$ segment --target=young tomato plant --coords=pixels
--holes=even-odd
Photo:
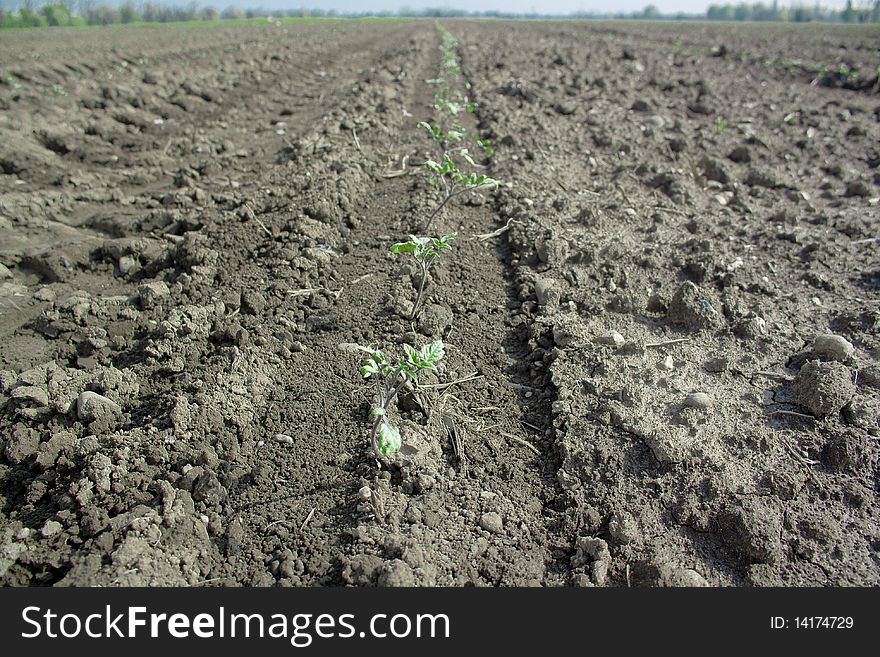
[[[465,192],[485,186],[490,186],[497,189],[500,184],[499,181],[486,175],[474,172],[466,173],[456,164],[449,152],[444,152],[441,161],[428,160],[422,165],[430,171],[432,176],[429,184],[439,189],[441,193],[441,200],[428,217],[423,228],[429,228],[434,219],[453,198]],[[476,166],[467,148],[460,148],[456,154],[470,164]]]
[[[420,372],[424,370],[436,370],[436,365],[445,355],[443,341],[437,340],[426,345],[419,350],[407,344],[403,345],[405,356],[396,362],[391,361],[382,351],[356,345],[357,349],[367,354],[360,368],[361,375],[366,379],[372,379],[376,382],[378,391],[378,401],[371,409],[372,424],[371,437],[371,446],[377,458],[387,463],[389,458],[400,450],[402,443],[399,428],[388,419],[388,412],[391,404],[397,395],[409,381],[417,382]]]
[[[443,250],[451,250],[451,242],[458,234],[454,232],[438,238],[430,237],[419,237],[411,235],[408,241],[393,244],[389,249],[393,254],[410,253],[418,265],[420,270],[419,286],[410,319],[412,321],[416,319],[423,303],[424,289],[430,268],[440,256]]]

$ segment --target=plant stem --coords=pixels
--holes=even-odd
[[[440,204],[436,207],[427,220],[424,227],[426,229],[430,228],[432,222],[435,217],[445,206],[448,202],[455,194],[454,187],[451,191],[448,187],[444,191],[444,198]]]
[[[418,314],[423,296],[425,283],[427,278],[429,265],[423,262],[419,262],[422,271],[421,272],[420,282],[410,321],[414,321]]]

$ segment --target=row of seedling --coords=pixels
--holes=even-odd
[[[480,172],[471,150],[475,148],[488,158],[493,153],[489,142],[472,133],[464,127],[463,120],[466,115],[475,111],[476,105],[469,96],[470,86],[462,73],[458,53],[458,42],[450,32],[438,24],[441,40],[440,49],[441,55],[437,76],[426,82],[434,87],[433,115],[430,121],[422,121],[417,126],[430,136],[433,154],[422,165],[427,174],[427,183],[438,195],[423,220],[415,224],[425,233],[451,201],[466,192],[486,187],[497,188],[498,181]],[[402,447],[401,431],[389,418],[390,408],[397,395],[409,384],[417,385],[420,373],[426,370],[436,371],[437,364],[444,356],[443,340],[435,340],[419,349],[403,344],[404,357],[397,359],[389,358],[382,350],[356,345],[365,355],[360,370],[362,377],[375,381],[377,392],[371,411],[371,445],[376,458],[387,463]],[[424,305],[426,285],[432,268],[444,252],[452,249],[451,243],[457,236],[456,231],[438,237],[411,235],[407,241],[395,243],[389,248],[392,254],[408,254],[415,261],[419,278],[410,321],[417,321]]]

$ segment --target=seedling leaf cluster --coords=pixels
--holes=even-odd
[[[359,371],[365,379],[373,379],[377,385],[377,403],[372,406],[370,414],[373,419],[371,437],[371,444],[376,457],[385,461],[399,451],[402,445],[402,441],[399,428],[388,419],[388,411],[392,402],[409,381],[416,382],[421,372],[427,370],[436,371],[436,366],[445,354],[444,346],[441,340],[435,340],[418,350],[407,344],[403,345],[404,356],[396,361],[390,360],[383,351],[357,345],[358,349],[366,354]]]
[[[454,232],[438,238],[432,237],[420,237],[411,235],[409,241],[393,244],[390,249],[393,254],[410,253],[420,270],[420,275],[418,291],[411,315],[410,320],[417,318],[422,306],[425,286],[430,269],[434,263],[440,256],[442,251],[452,249],[450,242],[458,235]]]

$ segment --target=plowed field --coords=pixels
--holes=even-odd
[[[477,108],[467,127],[493,143],[495,153],[474,165],[502,184],[459,196],[438,213],[432,232],[459,234],[432,270],[423,314],[410,322],[416,273],[388,248],[414,231],[439,200],[422,167],[433,146],[418,122],[431,119],[440,37],[432,21],[13,32],[0,35],[0,577],[5,585],[825,586],[880,585],[878,479],[880,392],[880,262],[878,240],[880,181],[880,33],[876,28],[609,22],[446,21]],[[447,349],[439,370],[402,394],[392,409],[406,447],[387,464],[378,462],[369,447],[371,384],[362,380],[351,342],[395,351],[438,338]]]

